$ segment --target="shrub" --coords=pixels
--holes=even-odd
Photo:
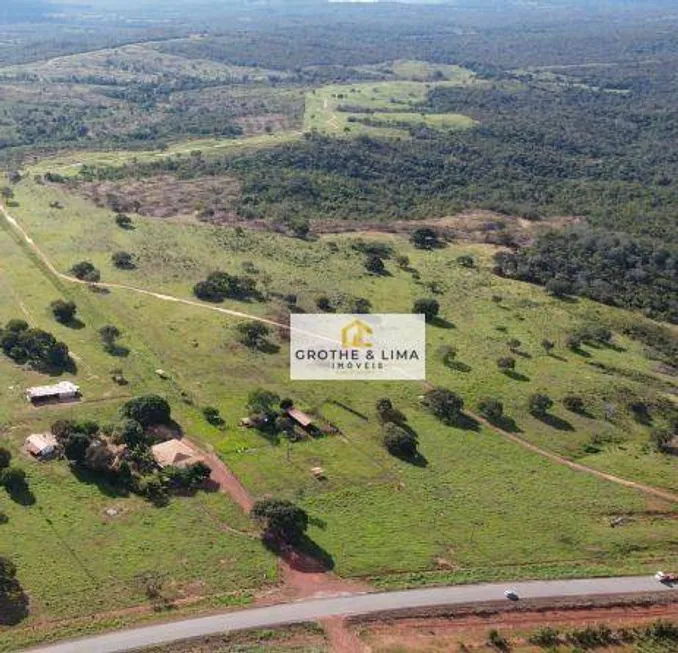
[[[412,433],[393,423],[386,423],[384,427],[384,433],[383,442],[386,449],[394,456],[404,458],[414,458],[417,454],[418,440],[416,436]]]
[[[420,298],[413,303],[412,313],[417,314],[423,314],[427,322],[431,322],[439,313],[440,306],[437,300],[430,298]]]
[[[52,302],[50,305],[52,312],[56,321],[63,324],[67,324],[72,321],[75,316],[77,309],[76,304],[72,301],[67,301],[59,299]]]
[[[482,398],[478,404],[478,409],[481,415],[482,415],[491,422],[495,422],[501,419],[503,415],[503,404],[499,400],[492,398]]]
[[[100,281],[101,276],[99,271],[90,261],[83,261],[73,265],[71,272],[75,277],[81,280],[93,283]]]
[[[553,401],[548,395],[540,393],[535,393],[530,396],[528,404],[531,413],[536,416],[544,416],[553,405]]]
[[[453,424],[459,419],[464,404],[463,399],[451,391],[444,388],[435,388],[426,393],[425,398],[425,403],[433,415],[446,424]]]
[[[383,259],[376,255],[372,255],[367,257],[365,261],[365,267],[368,272],[375,274],[380,275],[384,274],[385,270],[385,265]]]
[[[257,501],[254,505],[251,512],[252,517],[263,525],[266,536],[280,539],[286,542],[293,543],[300,541],[308,528],[309,518],[305,510],[286,500],[268,498]]]
[[[136,421],[146,428],[153,425],[170,423],[171,419],[171,409],[168,402],[163,398],[155,394],[151,394],[132,398],[121,409],[122,416]]]
[[[497,365],[500,370],[506,372],[514,370],[516,365],[516,360],[512,357],[500,357],[497,361]]]
[[[115,223],[120,227],[124,229],[131,229],[133,225],[132,221],[130,217],[124,214],[117,214],[115,217]]]
[[[203,415],[208,423],[214,426],[222,426],[224,423],[224,421],[220,414],[220,411],[216,407],[212,406],[205,406],[202,410]]]
[[[113,254],[111,258],[112,262],[114,266],[120,269],[132,269],[136,268],[133,257],[130,253],[123,251],[118,251]]]
[[[564,405],[570,412],[580,413],[584,412],[585,408],[584,400],[580,396],[574,395],[567,395],[563,400]]]
[[[415,230],[411,236],[411,241],[414,246],[419,249],[425,249],[429,250],[438,247],[440,244],[438,233],[434,229],[427,227],[423,227]]]

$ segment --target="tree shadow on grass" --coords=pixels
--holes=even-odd
[[[86,327],[84,322],[76,317],[74,317],[66,322],[62,323],[65,327],[75,330],[80,330]]]
[[[555,415],[548,413],[541,415],[535,415],[533,412],[533,416],[541,421],[545,424],[551,427],[561,431],[569,431],[571,432],[575,430],[571,423]]]
[[[429,321],[429,324],[438,328],[447,329],[455,329],[456,327],[452,322],[444,318],[436,316]]]
[[[508,416],[504,415],[500,417],[495,419],[486,418],[489,423],[498,428],[504,431],[511,433],[523,433],[523,431],[516,423],[514,419]]]
[[[0,625],[5,626],[12,626],[16,625],[26,618],[29,614],[29,597],[23,590],[17,580],[10,581],[10,587],[0,595]]]
[[[568,359],[563,356],[562,356],[558,354],[551,353],[547,354],[549,358],[551,358],[560,362],[568,362]]]
[[[529,377],[521,373],[514,370],[503,371],[505,375],[513,380],[524,382],[530,381]]]
[[[124,346],[116,344],[111,345],[105,347],[105,352],[112,356],[122,358],[126,358],[130,353],[130,349]]]
[[[472,367],[467,364],[460,361],[455,360],[450,362],[446,365],[449,369],[460,372],[465,373],[472,371]]]
[[[12,501],[24,507],[35,505],[37,499],[27,484],[22,484],[21,486],[6,488],[7,494]]]
[[[476,432],[480,430],[480,422],[473,417],[467,414],[462,412],[457,418],[453,424],[456,427],[464,430],[468,430]]]
[[[277,354],[280,350],[280,346],[268,340],[262,340],[256,347],[257,351],[267,354]]]
[[[129,490],[112,482],[109,478],[104,475],[96,473],[88,469],[71,464],[71,471],[74,477],[80,482],[89,485],[95,485],[100,492],[106,496],[113,498],[129,497]]]
[[[325,573],[334,569],[335,563],[332,555],[305,534],[295,545],[283,542],[272,536],[263,536],[262,541],[265,548],[284,561],[293,569],[305,573]]]

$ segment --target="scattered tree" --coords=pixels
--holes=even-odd
[[[400,458],[410,459],[417,456],[418,439],[413,433],[393,423],[389,422],[384,425],[384,433],[383,442],[386,449],[393,455]]]
[[[655,450],[662,453],[666,453],[670,451],[671,445],[675,436],[672,432],[667,429],[652,429],[650,436],[650,443]]]
[[[491,422],[496,422],[502,419],[504,408],[502,402],[493,398],[482,398],[478,404],[478,409],[481,415],[482,415]]]
[[[213,406],[205,406],[202,410],[203,415],[208,423],[214,426],[220,427],[224,425],[224,419],[221,417],[219,409]]]
[[[55,319],[62,324],[68,324],[73,320],[77,311],[76,304],[72,301],[67,301],[60,299],[51,302],[50,307]]]
[[[511,357],[501,357],[497,359],[497,365],[499,369],[503,372],[509,372],[515,370],[516,362],[515,358]]]
[[[415,230],[412,234],[411,241],[416,248],[430,250],[439,246],[440,242],[438,234],[435,230],[428,227],[423,227]]]
[[[385,270],[385,265],[383,259],[377,255],[371,255],[366,258],[365,263],[365,267],[368,272],[378,275],[384,274]]]
[[[256,321],[238,323],[237,328],[239,335],[238,340],[247,347],[253,349],[260,349],[267,341],[267,337],[270,333],[270,328],[264,323]]]
[[[326,295],[322,295],[317,298],[315,302],[317,307],[321,310],[327,312],[332,311],[333,307],[331,301]]]
[[[553,405],[553,401],[548,395],[540,393],[535,393],[530,396],[528,404],[530,412],[535,416],[542,417],[546,415]]]
[[[301,508],[289,501],[272,498],[258,500],[254,505],[251,512],[252,517],[263,526],[265,536],[281,540],[288,543],[297,543],[302,539],[308,527],[309,521],[308,514]]]
[[[547,355],[550,355],[553,350],[555,346],[554,342],[550,340],[546,339],[541,340],[541,345]]]
[[[115,352],[117,344],[117,340],[121,337],[122,333],[115,325],[105,325],[99,329],[98,333],[106,351],[109,353]]]
[[[10,465],[12,458],[11,452],[6,448],[0,446],[0,472],[5,469]]]
[[[100,272],[90,261],[83,261],[73,265],[70,272],[78,279],[92,283],[99,282],[101,277]]]
[[[583,399],[580,396],[571,394],[564,397],[563,401],[563,405],[570,411],[576,413],[583,413],[585,409],[585,404]]]
[[[464,404],[463,399],[453,392],[444,388],[435,388],[426,393],[425,398],[425,402],[430,411],[440,420],[446,424],[453,424],[459,419]]]
[[[412,312],[415,314],[423,314],[427,322],[433,321],[438,315],[440,307],[439,303],[437,300],[430,298],[420,298],[414,302]]]
[[[164,424],[169,424],[171,421],[171,409],[167,400],[155,394],[150,394],[137,397],[130,400],[121,408],[121,416],[137,421],[145,428],[155,425]]]
[[[121,228],[128,230],[132,228],[133,224],[132,219],[128,216],[124,214],[117,214],[115,217],[115,223]]]
[[[129,253],[124,251],[118,251],[113,254],[111,258],[114,266],[120,269],[127,269],[125,270],[133,269],[136,267],[133,256]]]

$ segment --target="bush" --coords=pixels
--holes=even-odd
[[[501,420],[503,413],[503,404],[499,400],[491,398],[482,398],[478,404],[478,409],[481,415],[482,415],[491,422],[495,422]]]
[[[131,229],[133,225],[132,221],[130,217],[124,214],[117,214],[115,217],[115,223],[120,227],[124,229]]]
[[[423,227],[415,230],[411,236],[411,241],[414,246],[419,249],[425,249],[429,250],[440,246],[440,242],[438,234],[435,230],[427,227]]]
[[[12,458],[11,452],[7,449],[3,447],[0,447],[0,472],[5,469],[10,465]]]
[[[453,424],[459,419],[464,403],[462,399],[452,391],[442,388],[436,388],[426,393],[425,398],[425,402],[430,411],[434,415],[441,421],[447,424]]]
[[[529,643],[544,648],[549,648],[556,647],[560,642],[559,631],[550,627],[544,627],[539,629],[529,637]]]
[[[123,417],[136,421],[145,428],[154,425],[163,424],[167,424],[171,422],[171,409],[169,403],[163,398],[155,394],[149,394],[131,399],[122,407],[121,412]]]
[[[205,301],[217,302],[222,302],[226,298],[244,301],[260,297],[256,287],[256,283],[251,277],[231,275],[221,271],[216,271],[208,275],[206,279],[195,284],[193,291],[195,296]]]
[[[120,269],[132,269],[136,268],[133,257],[130,253],[123,251],[118,251],[113,254],[111,258],[112,262],[114,266]]]
[[[413,303],[412,313],[417,314],[423,314],[427,322],[431,322],[438,315],[440,307],[439,303],[437,300],[430,298],[420,298]]]
[[[528,404],[531,413],[536,416],[544,416],[553,405],[553,401],[547,394],[535,393],[530,396]]]
[[[75,264],[71,269],[71,273],[77,278],[81,280],[93,283],[100,281],[101,276],[99,271],[90,261],[83,261]]]
[[[50,305],[52,312],[56,321],[63,324],[67,324],[73,320],[77,311],[76,304],[72,301],[67,301],[59,299],[52,302]]]
[[[513,371],[516,365],[516,360],[512,357],[500,357],[497,361],[497,365],[500,370],[504,372]]]
[[[266,342],[266,338],[270,333],[270,328],[264,323],[256,321],[251,321],[249,322],[239,323],[236,328],[239,335],[237,340],[249,348],[256,349],[261,347]]]
[[[365,261],[365,267],[368,272],[378,275],[384,274],[385,270],[385,265],[383,259],[376,255],[372,255],[367,257]]]
[[[30,328],[24,320],[10,320],[4,328],[0,328],[0,347],[6,355],[18,364],[29,364],[38,369],[63,370],[68,369],[72,364],[67,345],[59,341],[51,334],[40,329]]]
[[[580,397],[576,395],[567,395],[563,400],[563,404],[569,411],[577,413],[582,413],[585,409],[585,405],[584,400]]]
[[[410,459],[417,456],[418,438],[412,433],[393,423],[386,423],[384,427],[384,433],[383,442],[386,449],[393,455],[400,458]]]
[[[268,498],[257,501],[254,505],[251,512],[252,517],[263,525],[266,536],[277,538],[289,543],[296,543],[302,539],[308,527],[309,517],[305,510],[286,500]]]
[[[220,412],[216,407],[212,406],[205,406],[202,410],[203,415],[208,423],[214,426],[221,426],[225,423],[223,418],[221,417]]]

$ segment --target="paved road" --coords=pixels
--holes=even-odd
[[[266,627],[317,620],[334,616],[368,614],[388,610],[486,602],[504,599],[503,592],[509,585],[522,599],[534,598],[580,597],[651,592],[678,592],[678,590],[661,584],[649,576],[549,581],[472,585],[381,593],[355,594],[308,600],[144,627],[33,649],[29,653],[114,653],[186,639],[252,628]]]

